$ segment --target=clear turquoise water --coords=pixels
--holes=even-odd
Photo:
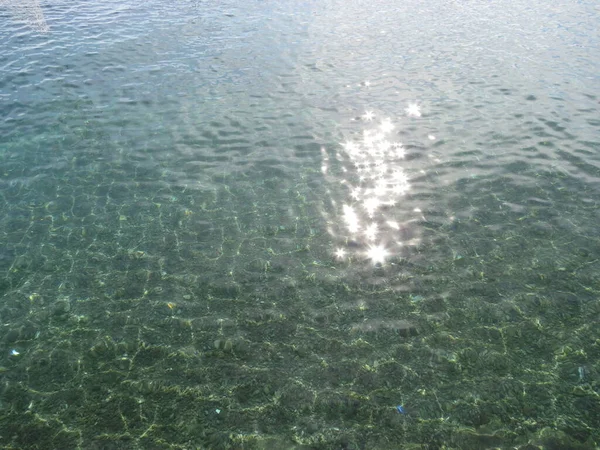
[[[0,443],[3,448],[303,448],[343,449],[454,448],[595,448],[600,438],[600,226],[600,77],[599,11],[594,2],[392,2],[159,1],[47,2],[0,0]]]

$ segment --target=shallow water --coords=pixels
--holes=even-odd
[[[404,2],[232,2],[198,1],[12,2],[0,0],[0,332],[0,442],[18,448],[412,448],[512,448],[527,445],[592,448],[600,438],[599,366],[600,218],[600,103],[598,10],[594,2]]]

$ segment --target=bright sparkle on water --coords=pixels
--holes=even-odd
[[[396,219],[396,210],[402,199],[410,190],[410,178],[402,165],[407,152],[401,142],[394,140],[394,132],[396,125],[390,117],[377,120],[377,114],[368,108],[361,117],[362,121],[370,126],[361,132],[358,139],[348,140],[340,144],[341,149],[335,156],[346,164],[340,169],[344,177],[341,183],[347,190],[347,196],[341,204],[341,233],[345,243],[353,243],[346,248],[339,246],[333,250],[333,255],[337,260],[349,261],[366,258],[376,265],[383,265],[392,256],[398,252],[403,245],[398,236],[402,226]],[[406,107],[405,112],[408,117],[421,117],[420,106],[414,102]]]
[[[384,264],[386,260],[390,253],[381,245],[377,245],[375,246],[370,246],[367,252],[367,257],[375,264]]]
[[[346,250],[342,248],[338,248],[335,252],[335,256],[336,258],[341,260],[345,258],[346,256]]]
[[[405,110],[408,116],[416,117],[420,117],[421,115],[420,107],[416,104],[409,104],[409,105]]]
[[[362,117],[364,120],[369,122],[373,120],[375,116],[373,111],[367,110],[363,116]]]

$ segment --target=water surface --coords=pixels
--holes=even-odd
[[[598,10],[594,2],[432,2],[334,1],[318,2],[128,1],[82,2],[0,0],[0,378],[0,442],[10,448],[252,448],[396,449],[401,448],[523,448],[528,442],[546,448],[593,448],[600,437],[599,367],[600,261],[600,103]]]

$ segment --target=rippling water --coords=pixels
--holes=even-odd
[[[456,448],[523,448],[528,443],[547,448],[594,448],[600,437],[600,227],[600,66],[599,11],[595,2],[384,2],[164,1],[95,2],[0,0],[0,378],[0,442],[8,448],[315,448],[339,449]]]

